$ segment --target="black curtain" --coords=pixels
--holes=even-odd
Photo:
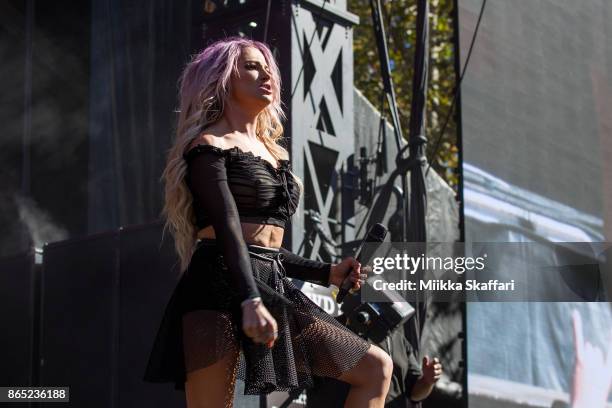
[[[42,247],[46,242],[53,242],[132,224],[146,223],[158,219],[162,206],[162,186],[160,179],[165,160],[165,152],[170,145],[173,135],[177,102],[177,79],[190,54],[201,46],[200,2],[177,2],[169,0],[96,0],[77,2],[47,2],[40,0],[8,0],[0,5],[0,86],[2,135],[0,139],[0,158],[3,163],[0,173],[0,215],[4,233],[0,239],[0,256],[27,251],[30,246]]]
[[[165,152],[171,143],[175,126],[175,110],[177,106],[177,79],[193,48],[198,49],[197,25],[194,21],[195,14],[191,2],[177,2],[170,0],[143,1],[92,0],[90,129],[89,148],[90,159],[89,178],[88,233],[123,225],[147,222],[158,219],[162,204],[162,186],[160,178],[165,162]]]

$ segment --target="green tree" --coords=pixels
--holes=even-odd
[[[430,56],[427,110],[427,156],[432,162],[432,166],[456,192],[458,184],[458,164],[457,131],[453,113],[441,139],[437,154],[433,158],[433,150],[451,105],[456,79],[454,66],[453,25],[452,15],[454,2],[450,0],[431,0],[429,17],[430,27]],[[407,0],[384,1],[383,16],[387,37],[392,78],[394,83],[403,136],[408,137],[416,30],[416,2]],[[373,27],[369,0],[348,0],[348,9],[360,17],[360,24],[354,28],[354,84],[368,99],[375,106],[380,107],[380,100],[383,88],[378,59]]]

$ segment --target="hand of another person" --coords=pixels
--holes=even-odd
[[[575,363],[571,387],[570,399],[572,408],[604,408],[609,394],[612,381],[612,330],[609,335],[607,356],[597,347],[583,339],[583,330],[581,316],[577,310],[572,310],[572,315],[575,358]]]
[[[338,264],[332,265],[330,273],[329,283],[341,288],[343,280],[350,274],[349,278],[353,283],[352,290],[359,290],[363,281],[365,281],[366,275],[365,273],[362,274],[361,264],[358,261],[351,257],[347,257]]]
[[[435,357],[431,361],[428,356],[423,357],[422,370],[423,374],[422,379],[428,384],[433,385],[438,381],[441,376],[442,372],[442,366],[437,357]]]
[[[245,334],[255,342],[265,344],[271,349],[278,336],[278,329],[277,322],[264,305],[260,298],[257,298],[252,300],[248,300],[242,303],[242,328]]]

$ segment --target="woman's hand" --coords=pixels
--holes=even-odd
[[[272,348],[278,336],[278,328],[276,320],[272,316],[264,305],[260,298],[256,298],[242,303],[242,326],[244,333],[256,343],[266,344],[268,348]]]
[[[329,283],[334,285],[340,288],[345,278],[350,274],[349,278],[353,283],[352,290],[359,290],[363,281],[365,281],[367,274],[362,272],[361,265],[358,261],[351,257],[343,259],[341,263],[333,265],[331,267]]]

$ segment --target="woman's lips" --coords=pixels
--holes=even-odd
[[[270,86],[268,85],[260,85],[259,88],[269,93],[273,92],[272,91]]]

